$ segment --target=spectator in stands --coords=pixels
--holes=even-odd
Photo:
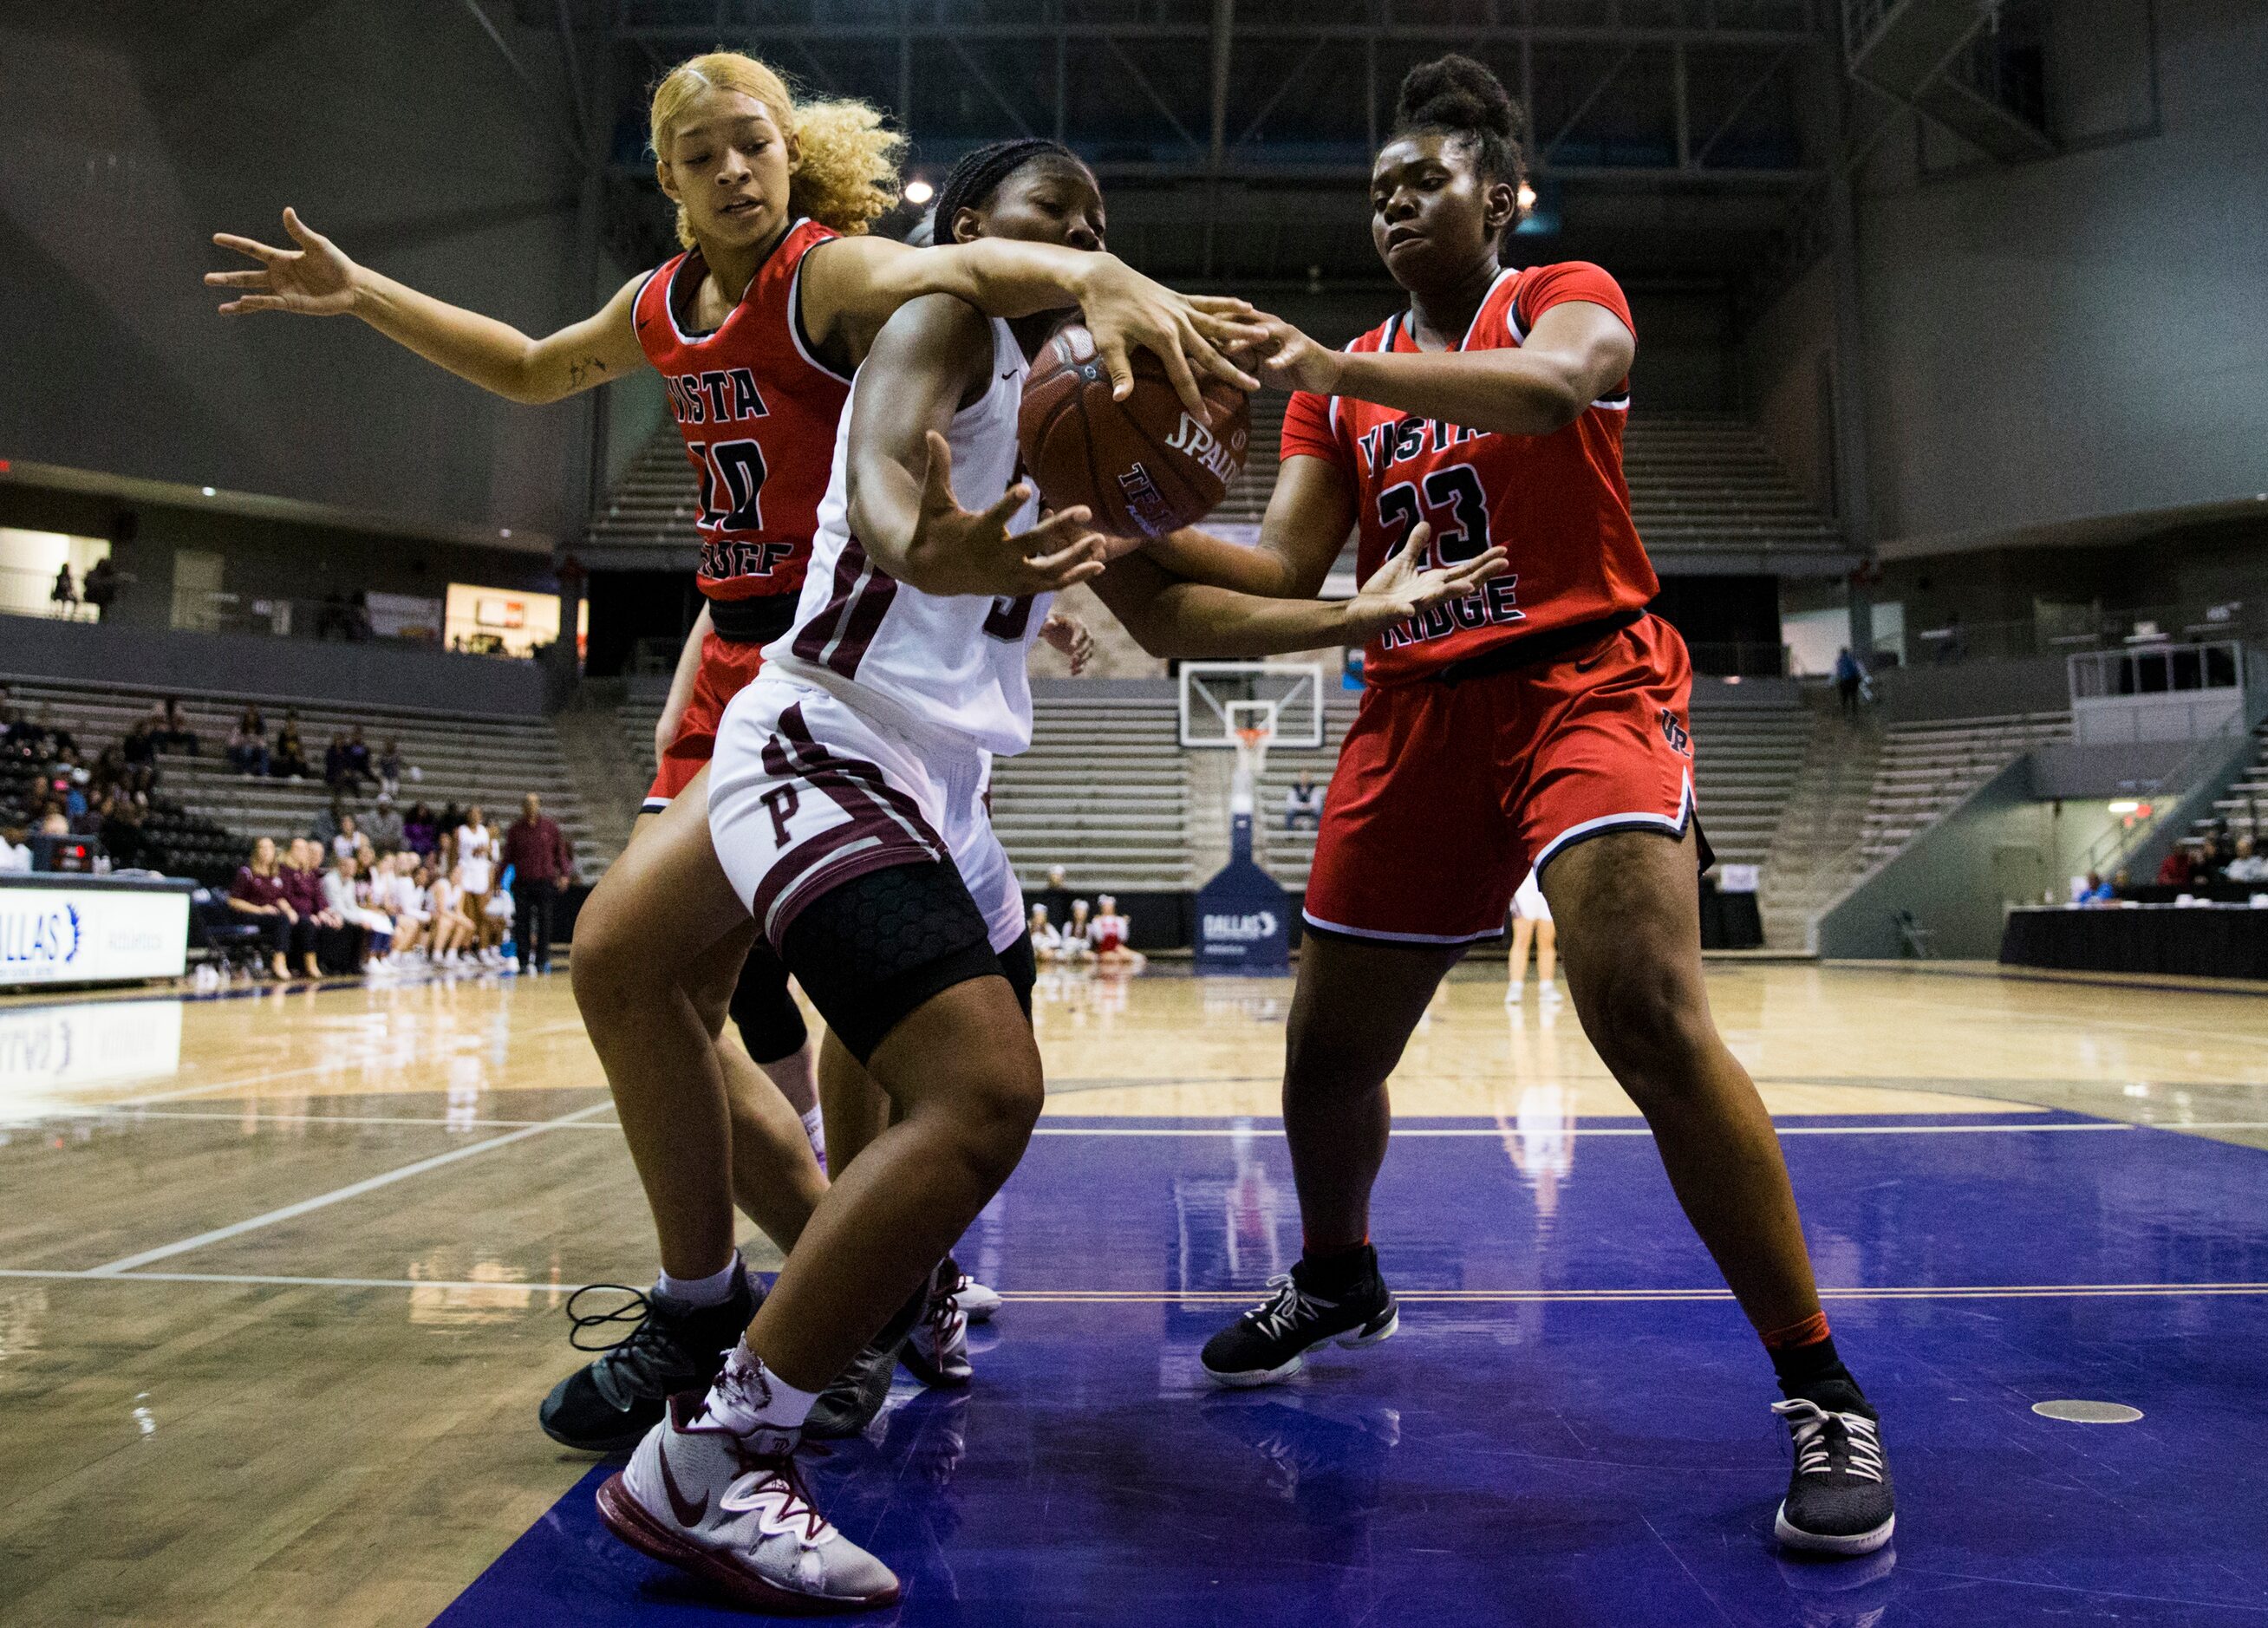
[[[145,715],[136,720],[122,740],[120,748],[128,764],[143,765],[153,764],[156,752],[157,718],[153,715]]]
[[[360,969],[366,974],[379,970],[391,952],[392,918],[366,906],[356,886],[360,873],[357,861],[351,854],[338,856],[322,879],[322,891],[326,911],[361,935],[357,960]]]
[[[178,697],[170,697],[154,711],[155,719],[154,744],[160,750],[180,750],[192,756],[198,755],[200,749],[200,736],[188,726]]]
[[[572,850],[556,821],[542,814],[539,796],[532,792],[524,797],[520,815],[504,833],[502,847],[503,863],[513,872],[512,893],[522,969],[539,972],[549,972],[556,907],[572,876]]]
[[[2227,881],[2247,886],[2268,880],[2268,862],[2256,853],[2256,839],[2250,834],[2237,836],[2234,854],[2224,872]]]
[[[337,829],[328,842],[333,858],[355,856],[364,843],[353,813],[342,813],[337,819]]]
[[[33,853],[24,840],[27,833],[20,827],[0,828],[0,873],[28,873],[33,868]]]
[[[404,821],[396,807],[391,794],[382,791],[378,796],[372,813],[364,826],[365,833],[374,846],[382,851],[389,851],[401,847],[404,840]]]
[[[104,556],[97,560],[88,571],[82,585],[82,595],[85,603],[94,609],[98,622],[107,615],[108,608],[114,600],[120,578],[109,556]]]
[[[335,792],[352,793],[359,791],[359,777],[353,770],[347,735],[344,731],[335,731],[324,755],[324,778]]]
[[[1840,696],[1841,709],[1845,717],[1855,717],[1859,710],[1862,686],[1866,676],[1864,667],[1847,645],[1840,649],[1834,667],[1834,680]]]
[[[1097,911],[1088,925],[1087,936],[1100,970],[1125,973],[1139,972],[1146,963],[1146,957],[1130,947],[1130,919],[1119,912],[1114,895],[1099,895]]]
[[[1284,808],[1285,828],[1286,831],[1295,830],[1304,824],[1310,829],[1318,829],[1324,799],[1323,789],[1313,784],[1311,771],[1302,767],[1296,785],[1285,792]]]
[[[249,860],[237,873],[228,893],[230,909],[259,924],[270,969],[277,979],[289,979],[291,976],[286,953],[313,956],[313,926],[303,922],[285,897],[274,840],[262,836],[254,843]]]
[[[2220,879],[2228,858],[2220,831],[2211,829],[2203,836],[2192,880],[2198,885],[2212,885]]]
[[[375,770],[382,796],[389,799],[398,797],[403,770],[403,762],[397,740],[389,737],[375,761]]]
[[[438,821],[427,805],[422,799],[416,803],[402,822],[402,842],[409,850],[421,856],[431,856],[435,847],[438,836]]]
[[[341,928],[344,921],[328,910],[322,891],[324,851],[322,845],[308,838],[293,838],[285,850],[277,873],[286,900],[309,927],[308,939],[301,961],[306,976],[323,976],[317,953],[317,934],[320,930]]]
[[[149,837],[144,828],[145,810],[130,797],[113,793],[100,804],[99,835],[104,849],[117,869],[163,869],[166,861],[164,852]]]
[[[56,608],[55,615],[69,617],[78,602],[78,593],[67,559],[60,566],[49,597]]]
[[[1063,945],[1062,935],[1049,920],[1048,907],[1042,902],[1031,905],[1027,925],[1032,949],[1036,961],[1042,964],[1052,964],[1061,958]]]
[[[2112,885],[2095,872],[2090,871],[2086,874],[2075,902],[2083,906],[2096,907],[2115,902],[2116,894]]]
[[[71,834],[69,820],[61,806],[51,799],[43,799],[35,807],[34,829],[38,834],[45,836],[68,836]]]
[[[2190,838],[2177,842],[2162,862],[2157,879],[2160,885],[2187,888],[2197,884],[2202,874],[2200,846]]]
[[[299,731],[296,712],[288,711],[278,733],[269,765],[270,777],[279,778],[304,778],[311,777],[312,770]]]
[[[357,725],[351,727],[347,742],[347,761],[358,783],[375,778],[371,750],[365,740],[364,727]]]
[[[247,705],[232,731],[225,755],[230,769],[240,776],[250,777],[264,777],[268,772],[270,756],[268,729],[257,705]]]
[[[28,761],[42,760],[50,748],[50,733],[46,724],[44,707],[12,716],[4,732],[0,732],[0,746],[10,757]]]
[[[328,851],[333,838],[341,831],[344,821],[350,817],[346,813],[342,798],[335,792],[327,807],[317,814],[312,823],[312,833],[319,844]]]

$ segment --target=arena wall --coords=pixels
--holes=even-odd
[[[588,404],[513,407],[442,374],[351,320],[217,316],[202,272],[246,263],[208,242],[216,229],[278,241],[286,203],[358,258],[430,292],[540,332],[590,310],[628,269],[575,265],[578,185],[570,158],[542,122],[565,122],[564,94],[541,107],[462,8],[324,5],[284,8],[226,0],[190,8],[89,4],[37,18],[18,7],[0,27],[0,456],[328,503],[431,526],[482,525],[564,536],[581,518],[591,436]],[[515,29],[506,38],[539,82],[560,85],[551,35]],[[622,437],[636,435],[641,403],[630,401]]]
[[[2057,10],[2049,55],[2051,119],[2066,153],[2035,164],[1925,175],[1921,166],[1955,158],[1933,144],[1886,139],[1862,182],[1859,222],[1872,493],[1883,540],[1955,534],[2250,497],[2268,486],[2268,291],[2262,251],[2268,239],[2268,101],[2259,95],[2260,66],[2268,61],[2268,10],[2250,0],[2157,0],[2160,121],[2153,127],[2148,0],[2077,0]]]

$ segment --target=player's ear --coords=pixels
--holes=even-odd
[[[1517,191],[1510,180],[1498,180],[1487,184],[1483,197],[1484,227],[1491,237],[1498,236],[1513,223],[1518,213]]]
[[[788,171],[791,175],[799,173],[804,158],[798,134],[791,130],[785,139]]]
[[[956,210],[951,224],[950,241],[956,243],[966,243],[976,240],[983,236],[982,220],[976,210],[972,208],[963,207]]]
[[[674,203],[682,203],[675,188],[667,161],[657,156],[655,163],[657,182],[664,195]]]

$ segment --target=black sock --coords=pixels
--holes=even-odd
[[[1298,1278],[1302,1288],[1330,1299],[1354,1288],[1377,1272],[1375,1250],[1367,1241],[1357,1245],[1322,1252],[1306,1251],[1298,1264]]]
[[[1807,1399],[1829,1411],[1858,1412],[1872,1418],[1874,1411],[1852,1376],[1839,1357],[1831,1335],[1805,1344],[1778,1348],[1769,1352],[1784,1395],[1790,1399]]]

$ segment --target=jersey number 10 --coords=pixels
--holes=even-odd
[[[1477,475],[1472,465],[1462,463],[1434,470],[1423,478],[1424,502],[1421,505],[1418,485],[1400,483],[1380,492],[1377,501],[1380,524],[1392,538],[1383,557],[1389,560],[1401,552],[1421,519],[1432,525],[1432,555],[1440,564],[1453,564],[1473,559],[1490,548],[1487,501]]]
[[[734,532],[761,530],[761,491],[768,472],[759,444],[752,439],[706,444],[702,447],[700,460],[699,524]]]

